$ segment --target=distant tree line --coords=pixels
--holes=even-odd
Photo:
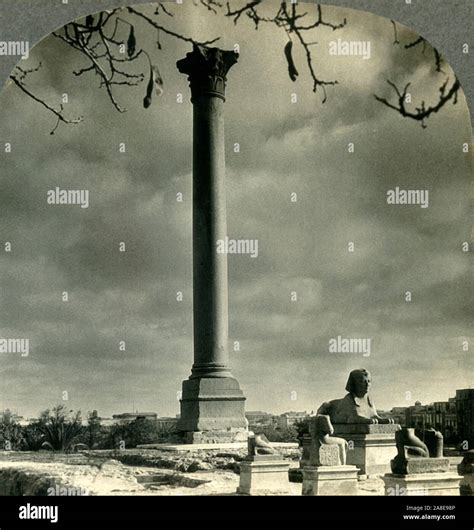
[[[118,449],[133,448],[141,444],[166,442],[174,434],[172,429],[157,425],[154,421],[143,418],[138,418],[126,424],[120,424],[109,426],[102,425],[96,410],[88,413],[87,422],[83,424],[81,412],[70,410],[62,404],[41,413],[39,418],[26,425],[20,425],[9,410],[4,411],[0,423],[0,450],[31,451],[47,450],[65,452],[92,449]]]

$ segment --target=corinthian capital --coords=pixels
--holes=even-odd
[[[193,51],[188,53],[185,58],[178,61],[176,66],[181,73],[187,74],[191,89],[192,99],[200,95],[213,95],[225,100],[225,96],[226,76],[231,66],[237,62],[238,54],[233,51],[227,51],[216,48],[209,48],[194,44]]]

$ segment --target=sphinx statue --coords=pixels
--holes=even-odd
[[[275,455],[276,453],[275,449],[271,445],[267,438],[264,434],[255,434],[250,431],[248,439],[248,457],[254,457],[258,455]]]
[[[435,465],[445,466],[446,462],[443,458],[443,438],[442,434],[434,429],[418,430],[414,428],[404,428],[395,433],[395,438],[397,451],[397,455],[391,462],[391,468],[393,473],[400,474],[405,474],[408,472],[410,461],[418,459],[420,464],[422,460],[431,459],[439,461],[431,464],[423,462],[423,465],[431,468]],[[442,470],[437,468],[434,470]]]
[[[358,369],[351,371],[345,388],[348,393],[344,398],[323,403],[316,413],[329,416],[333,424],[352,424],[356,423],[363,424],[394,424],[393,420],[389,418],[384,418],[379,415],[372,400],[369,395],[369,391],[371,384],[371,375],[366,369]]]
[[[348,447],[348,443],[345,439],[333,436],[334,430],[329,416],[320,414],[311,418],[310,427],[311,443],[310,456],[310,465],[318,466],[325,465],[346,465],[346,458]]]
[[[317,411],[317,415],[328,416],[336,436],[347,440],[351,449],[347,454],[347,464],[358,466],[361,475],[379,475],[389,472],[390,468],[389,458],[387,458],[387,452],[396,447],[395,434],[401,427],[390,418],[384,417],[378,413],[370,394],[371,380],[371,374],[365,369],[357,369],[350,372],[345,389],[348,393],[342,398],[323,403]]]

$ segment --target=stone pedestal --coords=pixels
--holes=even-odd
[[[382,475],[391,471],[390,466],[390,461],[397,452],[395,440],[395,432],[400,429],[400,426],[395,424],[334,424],[334,435],[345,439],[349,444],[349,449],[347,453],[347,464],[355,466],[360,469],[359,474],[369,476],[378,475]]]
[[[474,474],[470,473],[472,474],[461,475],[461,482],[460,486],[461,490],[461,494],[467,496],[474,496]]]
[[[391,462],[392,473],[386,474],[383,478],[385,485],[385,495],[391,496],[412,495],[423,495],[427,496],[440,495],[460,495],[460,483],[462,478],[458,473],[451,470],[449,458],[443,457],[416,457],[407,455],[405,450],[405,454],[398,454]]]
[[[349,465],[344,466],[321,466],[317,467],[309,466],[304,468],[303,473],[303,479],[302,496],[308,496],[348,495],[358,495],[358,470],[355,466]]]
[[[474,495],[474,451],[470,450],[464,454],[462,461],[457,468],[460,475],[462,475],[461,486],[461,495],[472,496]]]
[[[238,55],[234,52],[194,45],[193,50],[177,63],[178,70],[187,75],[190,83],[193,108],[193,305],[194,361],[190,378],[183,382],[180,419],[177,426],[178,431],[184,432],[187,442],[231,441],[247,430],[244,408],[245,399],[237,381],[232,375],[228,365],[228,303],[227,254],[217,252],[217,243],[227,237],[225,183],[225,155],[223,107],[225,99],[226,76],[229,70],[237,61]]]
[[[456,473],[450,472],[434,472],[432,473],[420,473],[404,475],[387,474],[382,477],[385,485],[385,495],[390,496],[460,496],[460,481],[463,478]]]
[[[302,469],[310,464],[310,459],[311,439],[311,435],[307,434],[304,434],[302,438],[302,455],[299,464],[299,468],[301,468]]]
[[[267,456],[256,456],[251,460],[245,460],[240,463],[240,482],[236,493],[251,495],[259,495],[281,493],[287,493],[289,485],[288,472],[290,464],[282,460],[281,457],[269,455]]]
[[[298,468],[290,468],[289,473],[289,478],[290,482],[297,483],[302,483],[303,479],[303,469],[310,464],[311,437],[312,436],[308,434],[304,434],[302,437],[302,454],[300,459]]]

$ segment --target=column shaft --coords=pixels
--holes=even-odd
[[[231,375],[228,369],[228,307],[227,254],[217,252],[217,240],[224,240],[227,234],[226,220],[224,123],[222,98],[209,94],[193,97],[193,264],[194,361],[191,377],[227,377]]]

